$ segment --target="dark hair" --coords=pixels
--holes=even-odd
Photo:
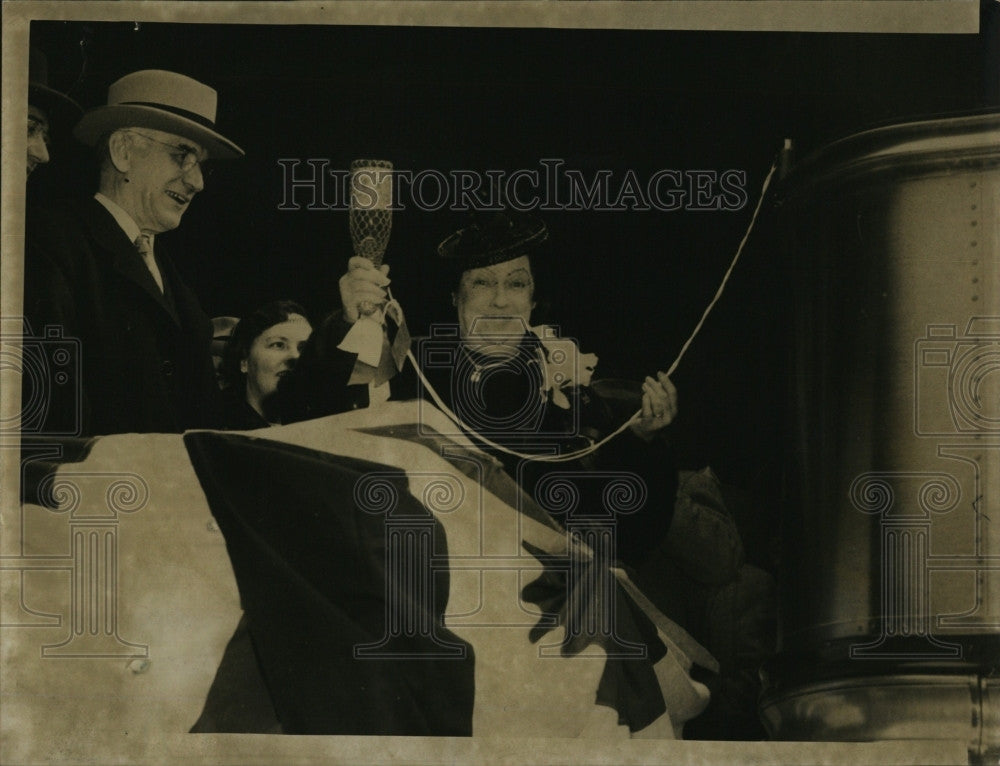
[[[291,315],[300,315],[308,320],[308,316],[304,308],[298,303],[288,300],[277,300],[260,307],[238,322],[226,343],[219,372],[225,388],[235,388],[242,394],[246,376],[240,369],[240,363],[248,357],[250,349],[254,341],[269,328],[288,320]]]

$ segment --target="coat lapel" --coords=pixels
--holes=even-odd
[[[147,295],[170,319],[176,326],[180,327],[180,321],[176,312],[161,292],[150,272],[135,249],[134,245],[104,206],[95,200],[91,200],[93,213],[89,218],[95,240],[100,247],[111,255],[113,268]],[[161,275],[166,273],[161,264]],[[154,248],[159,248],[154,239]]]

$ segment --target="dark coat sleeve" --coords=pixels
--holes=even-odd
[[[296,422],[338,413],[368,405],[367,386],[348,386],[357,356],[336,348],[351,327],[343,318],[339,310],[330,314],[315,328],[293,370],[280,381],[278,390],[263,404],[270,419],[285,423]]]
[[[325,317],[312,333],[292,373],[281,379],[277,392],[263,405],[270,419],[284,423],[296,422],[366,407],[369,403],[368,385],[349,383],[358,355],[337,348],[351,327],[338,309]],[[417,394],[416,376],[408,359],[402,371],[390,380],[391,400],[413,399]]]

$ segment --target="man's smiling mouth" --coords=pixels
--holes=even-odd
[[[179,204],[184,205],[188,205],[190,198],[185,197],[174,192],[167,190],[166,194]]]

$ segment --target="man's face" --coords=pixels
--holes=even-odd
[[[48,163],[50,158],[48,149],[50,144],[49,122],[47,116],[43,110],[30,104],[28,108],[27,131],[27,176],[31,174],[38,165]]]
[[[129,213],[143,232],[158,233],[176,228],[193,197],[205,187],[200,162],[207,158],[207,151],[197,143],[173,134],[147,128],[137,129],[131,128],[124,131],[131,134],[132,147],[126,176],[129,182],[120,186],[119,199],[114,200]]]
[[[529,256],[523,255],[511,260],[481,268],[470,269],[463,273],[454,299],[462,338],[469,345],[491,353],[511,353],[530,323],[530,317],[535,304],[533,300],[534,287]]]

